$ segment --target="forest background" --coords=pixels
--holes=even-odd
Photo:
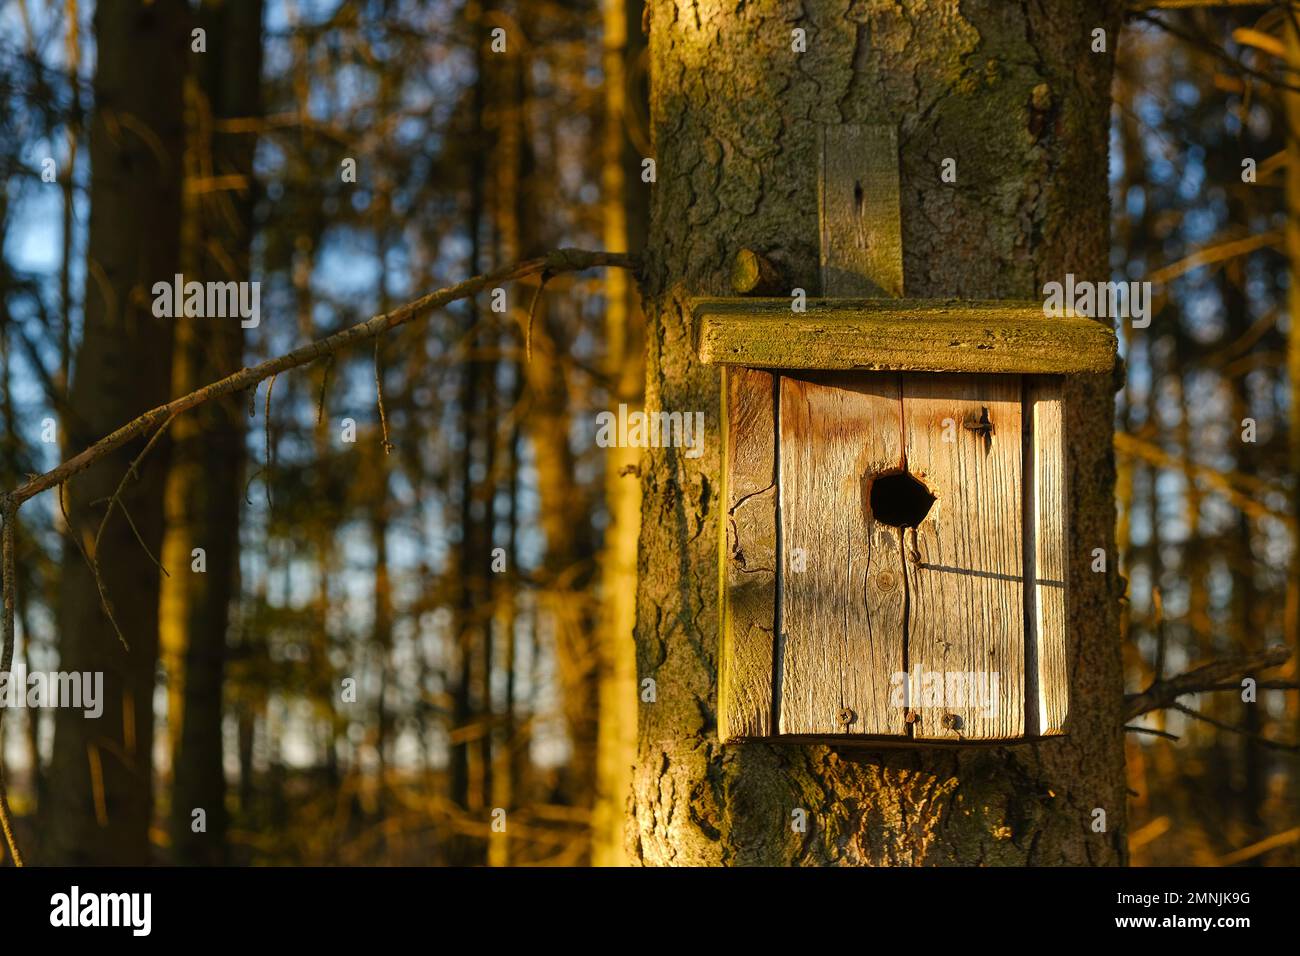
[[[33,673],[106,654],[102,583],[146,694],[109,712],[124,735],[113,747],[60,711],[9,709],[0,740],[19,843],[34,861],[186,863],[604,865],[624,862],[639,692],[633,637],[641,499],[639,449],[598,447],[597,414],[645,400],[645,326],[633,275],[612,269],[521,279],[498,312],[486,294],[456,302],[381,338],[179,419],[119,502],[124,516],[93,534],[134,455],[116,460],[69,502],[49,491],[22,510],[16,528],[16,666]],[[174,42],[175,57],[142,54],[134,4],[5,0],[0,14],[0,485],[11,490],[152,405],[439,288],[562,247],[638,252],[649,229],[649,71],[641,7],[630,0],[431,0],[252,0],[187,8],[160,0],[148,29]],[[1124,372],[1115,425],[1125,691],[1213,660],[1254,659],[1276,644],[1297,647],[1300,351],[1292,304],[1300,173],[1299,44],[1278,4],[1132,3],[1116,53],[1110,152],[1112,278],[1152,282],[1154,323],[1140,335],[1120,327]],[[1237,679],[1133,719],[1126,740],[1129,860],[1136,865],[1300,863],[1300,722],[1294,660],[1260,678],[1257,706],[1242,702]],[[127,341],[104,330],[122,292],[108,276],[140,250],[193,276],[261,282],[259,325],[175,323],[174,333]],[[95,94],[149,106],[127,117],[96,108]],[[131,162],[94,167],[114,147]],[[193,807],[207,807],[205,831],[193,832]],[[207,570],[189,572],[198,546]]]

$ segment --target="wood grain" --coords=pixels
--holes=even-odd
[[[877,295],[903,296],[903,266],[897,128],[883,125],[839,124],[819,128],[819,191],[820,257],[823,296]]]
[[[902,389],[908,470],[927,484],[938,500],[918,528],[905,534],[908,546],[908,671],[972,674],[991,689],[991,674],[997,677],[996,693],[979,703],[967,699],[959,707],[950,695],[940,707],[923,707],[912,729],[914,738],[1014,738],[1024,733],[1024,660],[1025,654],[1021,468],[1022,452],[1020,379],[1006,376],[904,375]],[[992,431],[972,430],[986,417]]]
[[[1068,710],[1069,688],[1066,645],[1068,550],[1068,510],[1065,411],[1061,379],[1031,376],[1024,379],[1024,398],[1026,443],[1025,466],[1025,522],[1026,580],[1034,583],[1027,591],[1026,625],[1030,632],[1026,650],[1031,734],[1052,735],[1063,733]]]
[[[783,734],[905,734],[904,712],[890,703],[891,676],[903,669],[903,614],[904,574],[898,531],[877,523],[871,515],[866,494],[872,474],[897,469],[901,461],[901,425],[897,376],[829,375],[804,378],[780,376],[779,464],[782,567],[779,730]]]
[[[763,737],[772,735],[773,684],[776,583],[776,539],[775,382],[771,372],[739,368],[724,369],[723,391],[725,532],[721,537],[720,568],[723,622],[718,707],[719,737],[725,742],[748,737]]]
[[[1027,374],[1111,373],[1115,363],[1117,341],[1113,330],[1101,323],[1082,317],[1045,318],[1040,302],[977,302],[950,300],[808,300],[806,313],[793,313],[790,298],[752,298],[748,299],[698,299],[692,304],[699,330],[699,358],[706,363],[784,369],[842,369]]]

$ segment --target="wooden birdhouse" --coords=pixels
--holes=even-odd
[[[694,303],[701,361],[723,366],[723,529],[720,535],[721,635],[719,733],[722,740],[777,739],[912,743],[1004,742],[1062,734],[1069,714],[1067,417],[1063,395],[1064,376],[1113,371],[1116,337],[1108,327],[1084,318],[1047,318],[1037,302],[908,300],[902,294],[896,139],[892,128],[836,127],[824,131],[820,188],[823,294],[798,313],[789,297],[704,299]]]

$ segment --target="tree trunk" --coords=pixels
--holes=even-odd
[[[1288,212],[1285,232],[1290,278],[1287,303],[1289,322],[1287,345],[1287,374],[1289,394],[1288,437],[1289,471],[1293,477],[1300,476],[1300,92],[1288,91],[1282,95],[1286,110],[1286,199]],[[1294,647],[1289,669],[1291,677],[1300,672],[1300,532],[1293,537],[1286,598],[1284,624],[1285,635]],[[1291,10],[1284,28],[1287,56],[1292,79],[1300,73],[1300,13]],[[1292,499],[1292,515],[1300,515],[1300,481],[1296,483]],[[1300,700],[1292,695],[1290,709],[1300,731]]]
[[[205,405],[175,424],[172,468],[168,478],[164,563],[171,575],[163,581],[161,644],[170,684],[169,722],[173,745],[171,828],[174,863],[215,865],[226,862],[226,784],[223,763],[222,706],[231,600],[237,592],[240,503],[243,492],[245,417],[243,397],[235,395]],[[221,131],[221,121],[256,116],[260,86],[261,2],[204,4],[197,21],[207,30],[208,52],[194,55],[188,128],[184,270],[187,280],[248,282],[252,233],[254,136]],[[243,365],[244,330],[237,319],[188,318],[178,323],[172,392],[179,395],[238,371]],[[203,548],[205,571],[192,571],[194,548]],[[194,810],[205,810],[205,829],[195,832]]]
[[[637,696],[634,640],[637,546],[641,505],[640,486],[636,473],[640,458],[639,447],[614,447],[606,450],[604,490],[608,521],[600,563],[600,593],[597,761],[592,825],[594,866],[615,866],[627,863],[623,835],[636,741]],[[637,70],[645,51],[640,0],[604,0],[605,97],[603,173],[605,250],[641,252],[648,222],[649,192],[640,177],[641,156],[628,135],[645,112],[636,98],[642,91]],[[612,400],[640,409],[644,396],[644,321],[633,276],[615,268],[606,272],[606,371],[613,385]]]
[[[464,440],[459,481],[460,556],[456,574],[458,583],[454,623],[456,675],[453,681],[451,728],[453,736],[448,773],[451,801],[469,815],[481,813],[484,795],[481,753],[473,734],[485,711],[475,692],[476,660],[491,627],[487,614],[491,552],[492,469],[491,465],[492,395],[493,363],[473,354],[480,346],[480,308],[473,298],[467,302],[463,340],[470,357],[465,363],[459,401]],[[469,100],[467,147],[472,154],[487,153],[489,138],[484,123],[488,89],[487,44],[491,3],[469,5],[463,15],[476,43],[476,79]],[[466,226],[470,242],[468,274],[478,274],[485,260],[482,235],[486,200],[486,171],[477,164],[468,170],[469,199]],[[486,844],[467,833],[455,832],[447,842],[447,862],[456,865],[480,864],[486,859]],[[481,476],[475,476],[476,457],[482,465]]]
[[[95,13],[97,61],[91,141],[91,210],[83,335],[73,375],[70,404],[80,415],[75,432],[69,427],[68,450],[75,451],[169,398],[174,320],[153,316],[151,288],[178,272],[181,201],[182,103],[188,12],[183,1],[99,3]],[[158,641],[159,571],[155,563],[163,533],[163,495],[168,453],[165,440],[155,447],[125,487],[121,500],[131,522],[116,508],[97,551],[105,587],[128,652],[101,610],[98,586],[76,543],[65,544],[58,622],[61,670],[103,672],[103,712],[96,720],[68,707],[57,711],[50,777],[56,781],[43,831],[49,840],[43,862],[136,865],[149,862],[152,795],[153,698]],[[107,502],[146,442],[136,439],[72,480],[65,491],[72,535],[90,550]]]
[[[1108,230],[1107,162],[1109,86],[1121,4],[1062,0],[1030,4],[936,0],[853,4],[820,0],[747,4],[702,0],[688,8],[657,0],[651,8],[651,115],[658,166],[645,280],[649,334],[647,405],[653,410],[706,412],[710,440],[702,458],[688,460],[679,449],[652,449],[645,458],[637,631],[638,677],[655,679],[658,699],[641,707],[629,849],[633,858],[647,864],[1115,864],[1124,860],[1125,802],[1114,534],[1113,381],[1106,375],[1067,383],[1071,488],[1070,647],[1072,712],[1065,738],[1001,748],[869,750],[789,744],[718,745],[716,727],[719,490],[718,373],[694,358],[688,296],[728,294],[729,265],[743,246],[781,259],[792,287],[818,290],[817,129],[820,124],[894,123],[900,130],[905,293],[912,297],[1038,298],[1043,284],[1071,272],[1094,281],[1106,278]],[[1106,549],[1108,574],[1090,572],[1094,548]],[[958,182],[940,181],[945,157],[957,159]],[[807,53],[792,52],[792,29],[806,30]],[[1095,28],[1106,29],[1106,53],[1091,52]],[[792,825],[796,809],[806,810],[806,833]],[[1094,831],[1095,809],[1105,810],[1106,832]]]

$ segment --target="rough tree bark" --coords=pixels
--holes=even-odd
[[[174,320],[153,316],[151,286],[178,271],[181,194],[182,92],[188,40],[188,11],[183,1],[125,2],[98,4],[95,14],[97,60],[94,122],[90,132],[91,202],[84,324],[72,381],[70,403],[80,417],[68,427],[67,449],[78,451],[121,424],[168,400]],[[120,499],[141,541],[117,508],[98,547],[103,577],[118,626],[131,649],[126,650],[101,609],[98,587],[76,543],[65,543],[58,618],[61,670],[103,672],[103,713],[95,720],[70,707],[57,710],[50,776],[61,784],[51,792],[43,833],[48,836],[41,862],[136,865],[149,862],[152,801],[153,696],[158,642],[159,571],[155,563],[163,533],[163,493],[168,453],[165,441],[153,449]],[[69,482],[65,497],[73,536],[91,550],[106,504],[145,442],[136,438]]]
[[[718,467],[718,372],[695,361],[687,296],[728,294],[729,264],[742,246],[765,252],[782,262],[793,286],[818,290],[817,126],[850,122],[896,123],[900,130],[905,292],[914,297],[1037,298],[1043,283],[1071,271],[1081,278],[1106,279],[1108,206],[1106,172],[1110,76],[1121,4],[1063,0],[1013,4],[1002,0],[770,0],[756,3],[656,0],[651,5],[652,118],[658,178],[645,272],[649,334],[647,406],[672,411],[704,410],[711,428],[705,455],[693,461],[674,449],[653,449],[645,460],[637,635],[639,677],[657,681],[657,702],[642,704],[628,850],[645,864],[1115,864],[1123,861],[1125,804],[1121,720],[1121,680],[1114,545],[1113,382],[1105,375],[1069,383],[1071,509],[1070,648],[1073,710],[1066,738],[1002,749],[868,751],[822,746],[749,744],[720,748],[716,738]],[[1088,567],[1094,547],[1106,549],[1109,572],[1095,575]],[[958,182],[945,184],[938,175],[945,156],[957,159]],[[792,29],[807,33],[807,53],[792,52]],[[807,810],[807,833],[791,827],[794,809]],[[1096,28],[1105,29],[1107,53],[1091,52]],[[1093,832],[1094,809],[1106,811],[1107,832]]]

